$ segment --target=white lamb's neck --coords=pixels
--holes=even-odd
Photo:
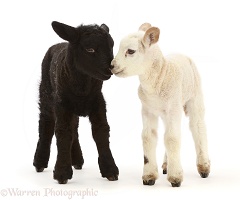
[[[144,92],[151,94],[156,94],[160,93],[158,92],[161,87],[166,71],[165,60],[159,48],[155,48],[152,54],[152,63],[151,65],[147,67],[147,69],[144,74],[140,75],[139,76],[140,84]]]

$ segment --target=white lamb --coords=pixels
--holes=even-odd
[[[138,92],[142,105],[142,114],[143,128],[142,135],[144,154],[144,167],[142,179],[144,185],[153,185],[158,177],[158,169],[156,161],[156,152],[158,121],[158,117],[161,117],[165,126],[165,131],[164,140],[166,152],[165,153],[164,162],[162,166],[164,174],[168,173],[168,180],[173,187],[179,187],[183,179],[183,172],[180,160],[180,149],[181,123],[182,111],[184,110],[186,115],[189,116],[190,129],[194,139],[197,157],[197,169],[202,178],[208,177],[210,170],[210,163],[208,153],[207,137],[204,119],[204,107],[203,98],[199,74],[192,60],[186,56],[180,55],[173,55],[168,57],[164,57],[161,52],[158,45],[156,44],[159,38],[160,30],[156,27],[151,27],[150,23],[146,23],[141,25],[138,32],[129,35],[122,39],[118,53],[112,62],[112,72],[119,77],[126,77],[134,75],[139,75],[140,84]]]

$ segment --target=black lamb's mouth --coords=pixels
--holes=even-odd
[[[95,74],[91,74],[90,76],[95,79],[103,81],[110,79],[110,78],[112,74],[104,74],[106,73],[95,72]]]
[[[107,75],[112,75],[113,74],[111,70],[109,68],[107,71]]]

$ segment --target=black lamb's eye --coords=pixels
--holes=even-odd
[[[94,53],[96,51],[92,48],[87,48],[86,51],[90,53]]]
[[[137,51],[130,49],[129,49],[126,51],[128,52],[126,53],[131,55],[135,53]]]

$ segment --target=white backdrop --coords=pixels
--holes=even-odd
[[[176,197],[188,199],[201,199],[210,195],[235,199],[239,198],[240,161],[239,157],[240,149],[240,99],[239,95],[240,79],[240,64],[239,60],[240,32],[239,23],[240,15],[238,1],[230,0],[211,1],[207,0],[198,1],[182,0],[156,1],[152,0],[144,1],[70,1],[53,0],[49,1],[10,1],[0,2],[0,34],[1,38],[0,49],[1,60],[0,87],[0,117],[1,121],[0,148],[1,169],[0,174],[0,198],[40,199],[44,196],[50,199],[54,198],[67,199],[91,198],[98,199],[137,197],[152,198]],[[131,32],[135,32],[142,23],[148,22],[155,26],[159,27],[161,31],[159,44],[164,55],[171,53],[182,53],[192,57],[197,65],[202,78],[206,109],[206,119],[209,143],[209,151],[212,164],[211,172],[208,179],[201,179],[197,172],[195,165],[195,151],[191,135],[188,126],[188,119],[184,117],[182,124],[182,163],[184,171],[184,181],[180,188],[172,188],[166,179],[166,175],[161,175],[161,166],[164,152],[163,141],[163,127],[160,120],[159,125],[159,138],[157,151],[160,176],[153,187],[143,186],[141,178],[143,165],[143,157],[141,139],[141,105],[137,95],[138,81],[137,77],[122,79],[113,76],[110,80],[104,83],[103,91],[107,104],[107,116],[111,128],[110,139],[112,152],[120,171],[119,181],[115,182],[109,182],[101,177],[97,162],[97,151],[91,135],[90,125],[87,118],[81,118],[79,130],[81,144],[85,163],[81,171],[74,170],[73,179],[66,185],[58,185],[56,181],[51,178],[56,158],[56,147],[54,138],[49,166],[43,173],[36,173],[32,164],[38,137],[38,86],[40,78],[41,62],[46,51],[51,45],[62,41],[50,27],[53,20],[59,21],[74,26],[81,24],[106,23],[115,42],[114,54],[117,53],[121,38]],[[86,195],[79,198],[80,192]]]

